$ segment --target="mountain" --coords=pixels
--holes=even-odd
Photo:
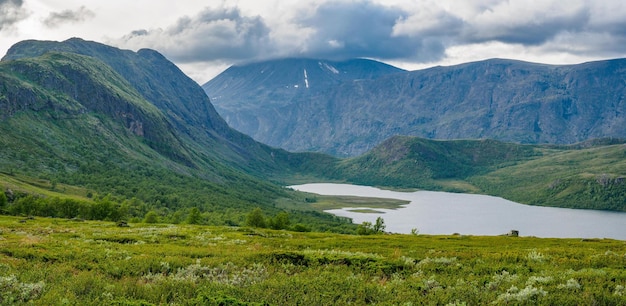
[[[209,99],[199,86],[163,56],[154,50],[144,49],[134,52],[76,38],[73,38],[63,42],[45,41],[24,41],[12,46],[2,60],[6,61],[39,56],[51,51],[58,51],[84,55],[97,59],[109,66],[130,84],[142,97],[161,111],[169,125],[177,131],[177,136],[193,149],[213,159],[219,159],[227,162],[231,165],[246,170],[275,167],[271,149],[230,128],[215,110]]]
[[[25,41],[14,46],[0,63],[0,183],[0,212],[13,214],[117,220],[127,217],[155,221],[239,225],[245,223],[247,213],[257,206],[270,216],[287,210],[293,223],[305,228],[350,232],[354,230],[348,221],[315,211],[306,202],[307,196],[290,191],[275,182],[337,181],[400,188],[419,188],[493,194],[524,203],[599,209],[624,210],[623,199],[626,195],[624,147],[622,140],[603,139],[568,145],[526,145],[490,140],[434,140],[403,136],[391,137],[361,156],[343,159],[319,153],[292,153],[256,142],[252,138],[232,129],[221,119],[200,87],[160,54],[152,50],[128,51],[78,39],[62,42]],[[355,82],[377,82],[411,74],[401,72]],[[340,81],[337,87],[347,86],[352,81]],[[335,90],[330,84],[320,95]]]
[[[342,160],[338,165],[339,172],[345,177],[360,184],[390,186],[410,188],[441,189],[440,180],[463,180],[474,175],[488,173],[496,169],[526,160],[542,157],[535,147],[491,140],[454,140],[442,141],[406,136],[394,136],[380,144],[361,156]]]
[[[400,188],[414,188],[486,194],[498,196],[521,203],[547,206],[626,211],[624,200],[626,196],[626,140],[610,138],[600,139],[569,145],[536,145],[507,143],[494,140],[433,140],[407,136],[395,136],[385,141],[363,155],[338,161],[333,171],[326,172],[337,178],[358,184]]]
[[[12,200],[13,213],[57,216],[59,205],[48,205],[56,200],[48,194],[35,194],[37,201],[25,194],[43,187],[56,196],[66,197],[65,190],[82,201],[99,203],[139,219],[152,210],[165,220],[176,221],[196,207],[204,214],[206,224],[239,224],[245,221],[246,212],[257,206],[269,213],[278,213],[274,200],[294,197],[279,185],[269,182],[268,178],[289,175],[307,167],[310,154],[293,154],[258,143],[251,138],[230,128],[218,114],[201,88],[158,52],[146,49],[133,52],[75,38],[63,42],[25,41],[14,45],[0,63],[0,185]],[[300,209],[293,213],[294,218],[303,222],[325,226],[324,230],[337,226],[345,227],[345,221],[326,215]],[[83,213],[95,218],[119,219],[99,213]],[[64,215],[78,210],[68,209]]]
[[[308,145],[292,146],[283,144],[294,137],[292,130],[299,129],[298,119],[292,117],[298,108],[306,102],[326,97],[327,92],[345,82],[376,79],[381,76],[405,71],[404,70],[376,61],[364,59],[355,59],[343,61],[333,61],[317,59],[295,58],[287,58],[230,67],[218,76],[202,86],[209,96],[220,114],[225,118],[229,125],[263,143],[303,151],[314,149]],[[301,138],[302,143],[308,141]]]
[[[273,88],[273,83],[264,83],[252,77],[255,67],[261,67],[262,63],[237,68],[248,72],[234,75],[227,70],[203,86],[210,96],[223,97],[215,100],[216,109],[224,114],[231,126],[269,144],[294,151],[313,151],[329,153],[338,156],[355,156],[365,152],[393,135],[410,135],[434,139],[478,139],[487,138],[520,143],[544,143],[567,144],[603,137],[625,137],[626,83],[626,58],[571,65],[555,66],[500,59],[493,59],[447,67],[436,67],[422,70],[378,75],[368,79],[346,79],[311,95],[292,95]],[[234,92],[249,85],[254,88],[267,87],[263,95],[239,97]],[[238,84],[235,88],[213,85],[228,82]],[[228,118],[236,112],[238,119]]]

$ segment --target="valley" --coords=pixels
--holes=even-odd
[[[0,304],[395,304],[412,301],[413,303],[510,304],[511,303],[568,304],[616,304],[626,293],[624,242],[610,239],[541,239],[528,237],[384,234],[383,231],[362,231],[364,224],[322,212],[332,208],[360,205],[369,211],[382,207],[391,208],[407,203],[379,198],[317,196],[284,187],[312,182],[350,183],[397,190],[433,190],[498,196],[524,204],[626,212],[626,146],[619,114],[623,103],[608,98],[617,96],[622,87],[611,78],[596,78],[597,69],[622,71],[622,60],[577,67],[539,67],[525,63],[513,63],[501,59],[451,68],[409,72],[370,60],[353,61],[292,60],[285,65],[298,67],[293,76],[303,82],[289,85],[278,82],[282,73],[272,71],[276,63],[258,66],[264,76],[233,68],[231,78],[212,85],[272,99],[271,104],[259,104],[275,114],[269,117],[278,125],[270,138],[278,140],[289,132],[307,146],[293,147],[294,152],[265,143],[232,128],[212,104],[226,98],[223,93],[214,99],[159,52],[147,49],[129,51],[77,38],[55,41],[21,41],[0,62]],[[515,80],[533,80],[533,86],[543,86],[542,80],[514,77],[528,69],[558,70],[561,77],[573,77],[587,68],[591,85],[614,84],[615,91],[604,91],[593,99],[618,102],[587,112],[580,102],[600,91],[594,86],[583,90],[581,77],[568,83],[582,93],[568,105],[553,83],[536,93],[544,98],[538,107],[546,117],[514,112],[518,104],[498,108],[494,99],[492,118],[505,121],[490,131],[460,124],[486,111],[482,106],[470,112],[474,100],[463,100],[457,110],[468,116],[442,117],[441,123],[406,111],[402,117],[383,112],[384,102],[368,110],[366,99],[379,100],[383,88],[406,94],[394,101],[400,105],[409,97],[418,97],[416,86],[432,78],[441,83],[458,73],[462,77],[455,82],[475,85],[460,89],[484,97],[478,89],[485,79],[510,73]],[[420,137],[397,126],[361,120],[372,112],[398,123],[415,122],[412,128],[446,128]],[[378,132],[345,139],[324,117]],[[223,116],[247,121],[245,113],[256,109],[240,101],[231,104],[233,114]],[[248,92],[241,78],[256,75],[254,82],[270,82],[276,87]],[[584,121],[593,124],[569,136],[548,129],[553,121],[558,131]],[[439,95],[440,100],[457,94],[433,85],[423,91]],[[533,132],[511,125],[511,134],[501,133],[508,123],[537,125],[541,129]],[[312,112],[300,106],[315,102],[333,107]],[[438,100],[429,107],[451,110],[453,107]],[[475,64],[486,71],[467,80]],[[283,126],[282,116],[301,121]],[[561,119],[550,121],[555,106]],[[351,110],[345,113],[334,107],[341,104]],[[340,148],[334,142],[341,138],[347,146]]]

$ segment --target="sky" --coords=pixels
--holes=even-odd
[[[440,65],[451,65],[491,58],[504,58],[551,64],[574,64],[588,61],[626,57],[626,1],[620,0],[334,0],[228,0],[207,1],[187,0],[170,1],[152,0],[109,0],[105,1],[51,0],[0,0],[0,55],[4,55],[13,44],[26,39],[63,41],[74,36],[136,51],[142,48],[155,49],[167,57],[198,83],[203,84],[231,65],[284,57],[306,57],[339,60],[358,57],[379,60],[410,71]]]

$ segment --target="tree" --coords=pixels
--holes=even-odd
[[[190,211],[188,217],[187,215],[186,223],[189,224],[200,224],[202,220],[202,216],[200,211],[197,207],[193,207]]]
[[[287,212],[279,212],[274,218],[270,220],[269,224],[270,228],[279,230],[288,228],[290,224],[289,216]]]
[[[369,235],[373,234],[373,226],[371,222],[365,221],[357,227],[356,233],[359,235]]]
[[[155,211],[151,210],[144,216],[144,218],[143,222],[146,223],[158,223],[158,215]]]
[[[358,235],[363,235],[380,234],[384,233],[384,231],[386,227],[384,223],[384,219],[382,217],[378,217],[375,222],[375,224],[370,223],[372,222],[365,221],[360,225],[357,227],[357,231],[356,231]]]
[[[0,210],[4,209],[8,203],[8,199],[5,193],[6,192],[0,191]]]
[[[384,219],[382,217],[378,217],[375,222],[374,226],[373,227],[373,231],[376,233],[384,233],[384,231],[386,227],[384,223]]]
[[[261,209],[257,207],[251,212],[247,215],[246,221],[246,225],[252,227],[257,227],[264,228],[266,227],[266,223],[264,215]]]

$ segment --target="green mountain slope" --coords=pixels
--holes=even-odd
[[[206,160],[219,161],[246,172],[261,175],[277,170],[282,171],[281,161],[274,158],[275,155],[284,153],[254,141],[249,137],[230,128],[214,109],[209,99],[200,86],[184,74],[171,62],[154,50],[144,49],[134,52],[127,50],[122,50],[106,45],[77,38],[73,38],[62,42],[48,41],[23,41],[11,47],[2,61],[36,57],[52,51],[69,52],[88,56],[99,60],[106,64],[130,84],[140,96],[160,110],[167,121],[174,129],[174,134],[190,149],[201,156],[194,158],[195,163]]]
[[[148,102],[122,78],[107,66],[94,58],[68,53],[48,53],[41,57],[12,61],[3,64],[0,69],[2,69],[3,96],[1,104],[3,108],[3,114],[6,118],[20,111],[30,110],[54,119],[71,119],[82,114],[95,112],[106,114],[124,126],[130,133],[140,137],[154,149],[167,156],[186,163],[191,163],[190,157],[174,134],[163,114],[153,105]]]
[[[626,147],[623,140],[615,139],[596,140],[569,146],[522,145],[491,140],[463,140],[437,141],[405,136],[389,139],[362,156],[339,161],[330,178],[346,180],[353,183],[401,188],[416,188],[481,193],[495,195],[525,204],[580,208],[626,211]]]
[[[300,158],[255,142],[250,138],[227,127],[218,116],[215,122],[210,120],[212,113],[202,114],[200,109],[189,111],[194,117],[184,118],[177,102],[193,106],[193,91],[204,97],[198,104],[206,103],[209,111],[210,103],[197,84],[190,94],[178,96],[157,86],[168,79],[148,79],[143,83],[127,78],[97,57],[65,52],[51,51],[38,56],[7,59],[0,62],[0,171],[4,173],[0,181],[6,194],[15,195],[9,212],[67,217],[68,211],[61,212],[51,205],[58,197],[73,198],[88,206],[106,204],[110,210],[121,212],[115,215],[97,214],[91,210],[86,218],[104,219],[141,218],[151,211],[162,221],[181,222],[198,207],[202,224],[243,224],[247,213],[258,206],[270,216],[282,211],[274,206],[278,198],[295,198],[281,187],[264,180],[264,176],[274,176],[277,169],[286,174],[302,166],[304,161]],[[349,228],[345,221],[323,214],[301,209],[292,212],[292,220],[319,230]],[[148,75],[150,71],[166,71],[168,66],[147,68],[140,62],[131,66],[137,72],[129,75]],[[42,193],[36,182],[52,193]],[[81,190],[66,194],[65,189]],[[141,84],[154,86],[154,92]],[[80,42],[88,45],[101,46],[95,43]],[[180,83],[189,78],[178,77]],[[34,194],[37,198],[30,198],[25,194]],[[161,104],[149,99],[161,99]]]
[[[626,145],[618,144],[580,148],[542,149],[543,157],[514,165],[470,178],[471,182],[487,193],[501,195],[509,199],[524,203],[551,206],[626,211]]]

